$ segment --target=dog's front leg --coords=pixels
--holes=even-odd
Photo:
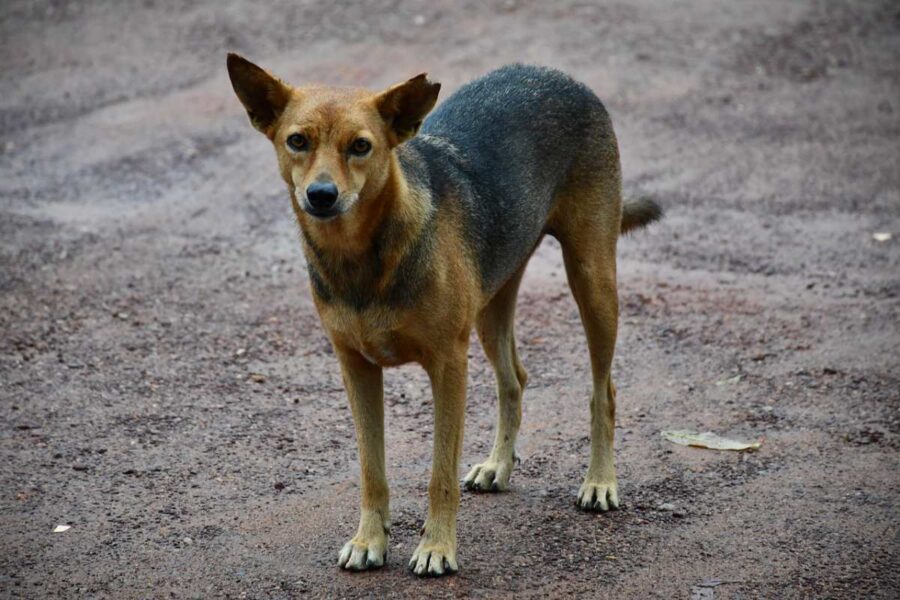
[[[383,386],[382,368],[369,362],[356,351],[336,348],[355,424],[361,471],[361,512],[358,530],[354,538],[344,545],[339,556],[339,567],[356,571],[378,568],[385,564],[390,524],[389,507],[389,492],[385,470]]]
[[[435,417],[432,477],[429,486],[429,508],[420,543],[415,551],[409,564],[416,574],[422,576],[438,576],[457,571],[456,548],[456,520],[460,496],[458,480],[458,468],[462,446],[467,379],[467,344],[459,343],[449,355],[427,366],[433,392]]]

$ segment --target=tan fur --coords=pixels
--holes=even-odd
[[[597,502],[602,510],[619,505],[613,450],[615,411],[615,394],[610,372],[617,332],[618,311],[615,255],[618,230],[607,223],[617,223],[612,214],[609,218],[589,219],[567,218],[559,233],[568,280],[577,304],[587,337],[593,380],[593,391],[591,401],[591,452],[588,470],[578,496],[578,506],[589,510]],[[597,192],[602,190],[604,186],[596,186],[586,193],[572,195],[571,203],[584,210],[594,201],[596,210],[602,210],[597,204],[614,207],[620,203],[599,200]],[[606,193],[618,195],[618,189],[608,189]]]

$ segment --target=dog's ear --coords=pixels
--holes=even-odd
[[[291,88],[286,84],[263,69],[234,53],[229,53],[227,57],[227,67],[234,91],[245,108],[253,126],[271,139],[274,134],[274,126],[289,101],[291,94]]]
[[[435,105],[441,87],[440,83],[430,82],[425,72],[402,83],[393,86],[376,96],[375,101],[376,107],[388,126],[393,138],[392,145],[397,145],[409,139],[415,135],[425,117]]]

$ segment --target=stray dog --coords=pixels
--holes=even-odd
[[[356,535],[340,550],[338,564],[346,570],[368,570],[385,564],[390,520],[384,449],[383,368],[416,361],[428,372],[434,397],[434,450],[427,519],[409,565],[416,574],[437,576],[458,571],[456,521],[460,492],[457,477],[463,437],[469,339],[473,325],[496,374],[499,417],[493,449],[485,461],[472,468],[462,482],[468,490],[491,492],[508,490],[527,374],[518,358],[514,333],[515,300],[527,261],[545,234],[553,235],[561,244],[567,275],[586,332],[593,377],[590,463],[575,504],[584,510],[605,511],[619,504],[613,453],[615,390],[610,374],[617,332],[616,246],[619,235],[660,218],[661,208],[648,199],[622,203],[618,147],[608,113],[592,91],[559,71],[523,65],[508,65],[462,87],[433,112],[441,86],[422,74],[381,92],[320,86],[292,87],[238,55],[228,54],[227,66],[233,88],[255,127],[272,141],[301,231],[314,302],[338,358],[355,423],[361,470],[361,517]]]

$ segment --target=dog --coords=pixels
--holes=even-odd
[[[546,234],[555,237],[561,245],[567,276],[585,329],[592,370],[590,462],[575,504],[584,510],[605,511],[619,505],[613,450],[615,390],[610,374],[617,332],[616,246],[619,235],[661,218],[661,208],[651,199],[622,202],[618,145],[606,108],[589,88],[555,69],[521,65],[504,66],[464,86],[434,109],[441,86],[422,74],[377,93],[362,89],[319,86],[292,87],[239,55],[228,54],[227,67],[232,85],[252,124],[273,143],[300,230],[315,305],[338,358],[355,425],[361,471],[360,521],[356,534],[339,552],[338,566],[356,572],[384,565],[391,522],[384,445],[383,368],[418,362],[429,375],[434,401],[434,446],[427,518],[409,566],[419,576],[437,576],[457,572],[457,513],[460,496],[458,472],[463,436],[469,339],[473,326],[496,375],[499,413],[493,449],[462,481],[465,489],[484,492],[508,491],[527,375],[517,354],[514,330],[515,299],[528,259]]]

